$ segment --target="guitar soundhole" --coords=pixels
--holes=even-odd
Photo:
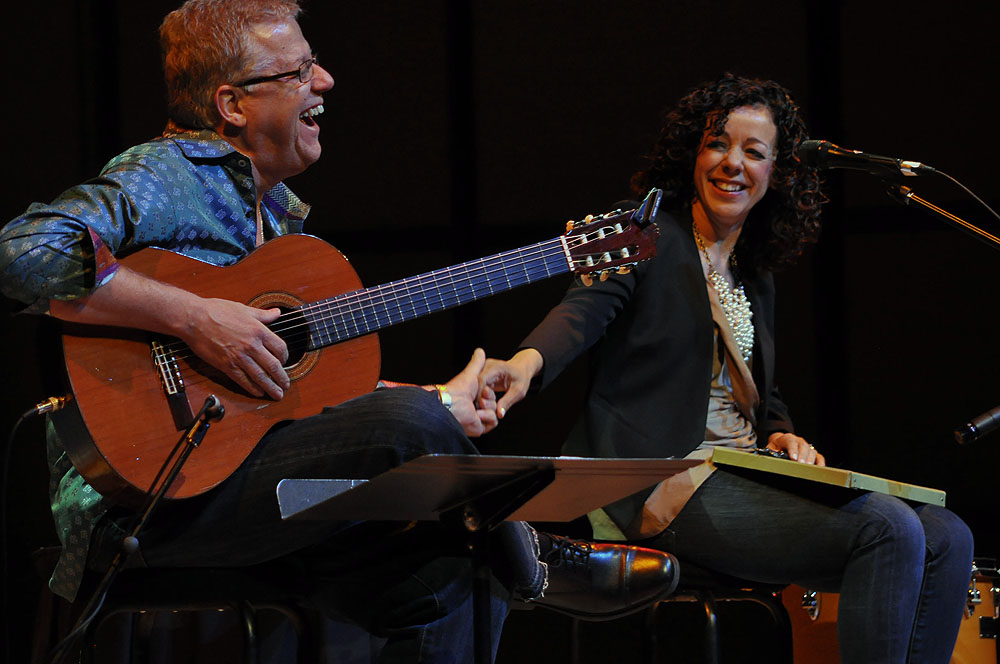
[[[270,326],[286,343],[289,355],[288,359],[285,365],[286,369],[292,368],[304,358],[308,349],[308,345],[307,322],[304,316],[293,310],[288,310],[282,307],[282,315],[278,322]]]
[[[247,304],[260,308],[278,308],[281,312],[280,319],[267,326],[285,341],[289,355],[284,367],[290,379],[294,381],[309,373],[318,363],[320,351],[308,351],[309,327],[304,315],[298,312],[298,307],[304,303],[287,293],[271,292],[258,295]]]

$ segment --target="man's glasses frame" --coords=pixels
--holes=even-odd
[[[314,53],[295,70],[285,72],[277,74],[258,77],[248,79],[236,84],[235,87],[245,87],[266,82],[274,81],[294,76],[298,78],[299,82],[303,84],[308,82],[312,79],[314,66],[318,62],[317,55]]]

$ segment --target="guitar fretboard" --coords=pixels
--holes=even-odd
[[[524,285],[570,271],[570,264],[561,237],[548,241],[373,287],[357,290],[302,306],[297,313],[305,316],[309,330],[309,351],[377,331],[383,328],[436,312],[452,308]]]

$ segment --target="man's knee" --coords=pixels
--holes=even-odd
[[[436,393],[417,387],[399,387],[378,390],[359,399],[359,415],[363,414],[365,421],[363,425],[379,431],[379,436],[406,442],[406,446],[415,454],[478,454],[474,445],[465,434],[461,426],[449,410],[442,405]]]

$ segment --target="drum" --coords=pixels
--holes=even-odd
[[[973,565],[969,589],[969,601],[950,664],[1000,664],[1000,653],[997,646],[997,627],[1000,622],[1000,580],[995,559],[976,559]],[[837,643],[837,611],[839,594],[818,592],[792,585],[785,589],[782,599],[790,618],[793,636],[794,660],[797,664],[838,664],[839,650]]]
[[[1000,580],[995,559],[976,559],[973,564],[972,575],[970,582],[968,609],[961,625],[957,642],[951,661],[952,664],[1000,664],[1000,654],[997,647],[997,626],[1000,621]]]
[[[835,593],[823,593],[793,585],[787,587],[782,594],[782,601],[789,615],[792,629],[794,658],[795,664],[839,664],[840,660],[837,638],[837,614],[839,595]]]
[[[1000,664],[1000,655],[997,650],[997,626],[1000,622],[1000,576],[997,572],[996,559],[977,558],[972,567],[972,574],[969,584],[969,601],[951,660],[951,664]],[[798,586],[787,586],[781,598],[792,624],[792,640],[796,664],[837,664],[840,660],[840,651],[837,645],[837,607],[839,596],[835,593],[823,593]]]

